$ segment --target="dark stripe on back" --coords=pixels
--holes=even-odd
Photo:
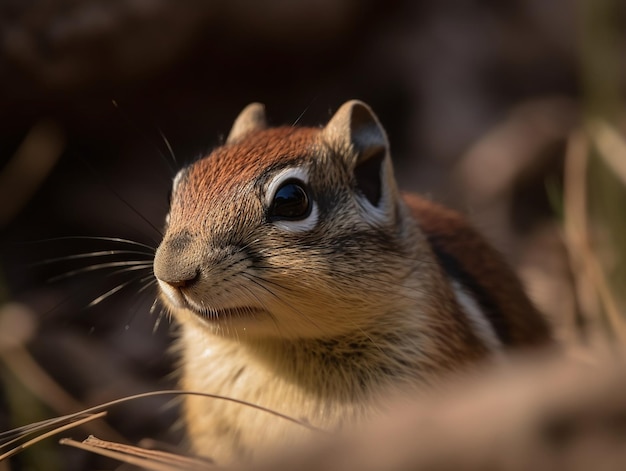
[[[470,291],[476,301],[481,307],[499,339],[502,343],[508,345],[512,343],[512,338],[509,325],[506,318],[502,315],[497,304],[484,288],[467,272],[463,268],[457,259],[452,255],[443,249],[436,236],[428,235],[428,240],[435,255],[440,265],[446,274],[458,282],[464,287]]]

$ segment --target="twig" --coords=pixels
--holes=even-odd
[[[74,446],[99,454],[101,454],[131,464],[139,464],[149,469],[162,469],[156,467],[161,466],[166,466],[163,469],[171,469],[196,471],[205,470],[209,467],[214,468],[212,463],[207,460],[199,458],[195,458],[157,450],[152,450],[139,447],[101,440],[91,435],[79,445],[74,440],[68,439],[61,439],[60,444]],[[132,461],[136,459],[142,462]]]
[[[60,444],[70,446],[120,461],[154,471],[181,471],[180,468],[156,462],[143,458],[128,455],[118,452],[97,447],[84,442],[79,442],[68,438],[64,438],[59,441]]]

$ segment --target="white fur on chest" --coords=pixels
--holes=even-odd
[[[352,423],[372,411],[363,401],[352,402],[318,395],[318,391],[308,390],[293,380],[277,373],[249,352],[247,348],[235,341],[208,334],[192,327],[183,328],[181,343],[183,347],[184,365],[182,386],[185,390],[216,394],[252,403],[281,413],[323,429],[335,429],[345,421]],[[250,458],[251,454],[263,450],[269,452],[274,448],[284,448],[286,444],[314,437],[315,432],[271,414],[240,404],[203,397],[186,396],[185,403],[189,437],[195,452],[214,458],[219,462],[228,462],[234,459]],[[315,373],[323,376],[323,370]]]

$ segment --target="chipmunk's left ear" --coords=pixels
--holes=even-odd
[[[385,131],[370,107],[366,104],[356,99],[343,104],[323,129],[325,139],[338,154],[345,159],[348,166],[354,173],[358,190],[363,194],[372,205],[379,207],[383,202],[384,185],[388,184],[394,187],[389,151],[389,145]]]
[[[240,112],[233,125],[226,141],[227,144],[231,144],[239,141],[252,132],[265,129],[267,128],[267,122],[265,112],[265,108],[263,104],[254,102],[248,105]]]

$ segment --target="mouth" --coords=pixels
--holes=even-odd
[[[166,284],[162,284],[161,288],[166,302],[180,309],[185,309],[206,320],[212,322],[218,322],[222,320],[253,319],[257,318],[261,315],[266,315],[269,313],[264,309],[259,307],[246,305],[226,307],[210,306],[205,305],[204,303],[200,304],[183,291],[173,288]]]
[[[256,318],[260,315],[267,314],[267,311],[261,308],[254,306],[245,306],[221,307],[200,305],[182,292],[182,299],[185,308],[200,317],[211,322],[217,322],[228,319],[229,320],[245,319],[247,320]]]
[[[187,309],[206,320],[213,322],[218,322],[227,319],[231,320],[244,319],[253,319],[262,314],[266,314],[266,311],[260,308],[249,306],[243,306],[224,308],[206,308],[208,307],[199,308],[188,303]]]

